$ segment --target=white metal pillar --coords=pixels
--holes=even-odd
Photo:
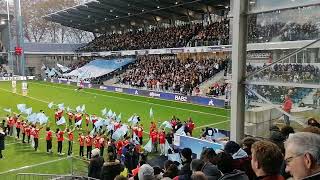
[[[246,57],[247,35],[247,18],[248,0],[233,0],[233,10],[232,14],[233,18],[232,29],[233,30],[232,37],[232,89],[231,112],[231,126],[230,130],[231,134],[230,136],[231,140],[238,142],[244,137],[245,110],[245,86],[243,83],[245,79],[246,63]]]

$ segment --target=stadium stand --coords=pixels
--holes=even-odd
[[[164,28],[154,28],[147,31],[146,30],[130,31],[123,34],[109,34],[100,36],[95,39],[91,42],[84,46],[78,49],[78,51],[92,51],[90,52],[103,51],[130,50],[145,49],[173,48],[176,47],[197,46],[220,45],[225,44],[229,44],[229,20],[222,20],[222,21],[213,23],[206,26],[200,23],[196,24],[191,24],[180,26]]]
[[[213,76],[220,71],[225,69],[226,63],[225,59],[206,59],[197,61],[192,59],[183,60],[173,59],[161,60],[159,56],[141,56],[136,62],[135,64],[131,65],[125,73],[120,76],[120,83],[123,84],[141,88],[146,88],[159,91],[168,91],[186,94],[191,94],[195,87],[209,78]]]

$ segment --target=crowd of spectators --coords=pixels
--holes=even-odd
[[[263,81],[267,81],[271,80],[281,82],[285,82],[304,83],[308,82],[319,83],[320,81],[320,70],[318,66],[307,64],[308,65],[300,64],[276,64],[269,68],[265,69],[264,71],[260,72],[253,76],[253,80]],[[249,64],[247,67],[247,73],[251,73],[263,67],[260,66],[256,66],[256,67]]]
[[[126,50],[147,49],[170,48],[192,46],[215,45],[229,44],[229,20],[223,20],[220,22],[216,22],[206,26],[200,23],[196,24],[190,24],[178,26],[168,27],[159,27],[153,28],[149,30],[135,30],[127,32],[120,34],[110,34],[102,35],[96,38],[91,42],[85,46],[80,48],[79,51],[111,51]]]
[[[320,125],[314,118],[310,118],[307,122],[307,127],[301,129],[301,132],[297,132],[290,126],[285,126],[281,128],[273,125],[270,129],[270,137],[265,139],[250,137],[246,137],[239,143],[225,139],[215,141],[223,144],[223,149],[204,148],[200,156],[195,158],[195,155],[191,148],[175,149],[168,150],[168,155],[173,154],[179,154],[178,158],[171,159],[164,156],[159,157],[155,156],[155,158],[161,158],[160,164],[153,164],[154,161],[150,161],[147,155],[137,151],[135,146],[129,143],[123,147],[124,155],[119,156],[115,156],[117,145],[112,141],[108,144],[107,151],[105,158],[99,156],[99,149],[92,150],[93,157],[90,161],[89,170],[89,176],[105,180],[119,179],[128,180],[214,180],[252,180],[256,179],[267,180],[283,180],[291,178],[305,180],[315,180],[320,178],[320,167],[319,163],[320,143]],[[178,131],[175,127],[179,125],[179,121],[174,116],[171,122],[175,120],[177,124],[173,126],[167,137],[172,147],[173,137],[173,133]],[[209,137],[213,130],[212,128],[206,128],[200,138]],[[125,161],[135,159],[134,164]],[[149,127],[157,129],[154,124]]]
[[[167,91],[180,93],[187,94],[191,94],[194,89],[201,83],[213,76],[225,68],[227,60],[225,59],[213,59],[195,60],[191,59],[183,60],[179,60],[174,58],[168,59],[161,59],[160,56],[142,56],[137,59],[135,64],[131,65],[125,73],[121,75],[120,82],[123,84],[130,85],[134,87],[142,88],[146,88],[159,91]]]
[[[3,65],[0,65],[0,77],[10,77],[11,75],[11,73],[8,73],[6,69]]]
[[[225,95],[227,100],[228,99],[229,99],[231,95],[231,84],[228,83],[224,81],[220,82],[217,82],[211,85],[207,90],[206,94],[207,96],[211,96],[216,97],[223,96]]]
[[[258,24],[257,23],[257,22],[252,19],[249,23],[249,30],[248,32],[249,42],[256,43],[268,42],[277,41],[287,41],[306,40],[310,40],[319,38],[319,30],[316,25],[309,22],[303,24],[293,23],[295,22],[287,23],[278,22],[271,24],[264,25]]]

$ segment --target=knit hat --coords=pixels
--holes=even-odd
[[[96,148],[91,151],[92,157],[98,156],[100,154],[100,150],[97,148]]]
[[[148,164],[143,164],[140,168],[138,174],[138,176],[139,180],[153,180],[154,178],[154,169]]]
[[[189,148],[186,148],[182,149],[182,151],[180,153],[185,159],[190,160],[192,159],[191,155],[192,157],[192,150]]]

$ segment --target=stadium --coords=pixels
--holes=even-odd
[[[312,0],[119,0],[0,0],[0,179],[53,179],[124,180],[128,179],[151,180],[171,179],[192,180],[244,179],[281,180],[320,179],[320,1]]]

